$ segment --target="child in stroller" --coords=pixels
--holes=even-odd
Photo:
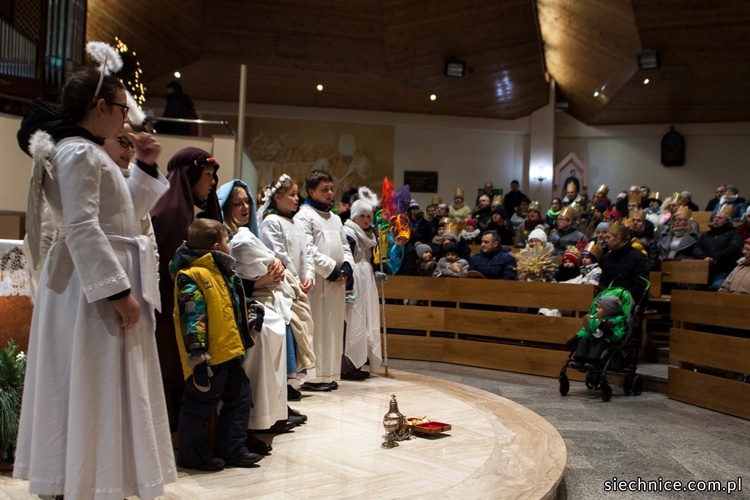
[[[568,364],[573,368],[584,368],[588,370],[595,370],[600,369],[603,359],[601,359],[608,347],[620,340],[625,333],[630,305],[629,294],[623,290],[618,288],[603,291],[594,301],[596,309],[593,313],[585,316],[583,326],[576,336],[566,342],[566,346],[571,349],[575,348],[574,360]],[[620,298],[623,294],[625,292],[625,305]]]
[[[566,345],[571,351],[564,363],[559,376],[560,394],[566,396],[571,385],[566,373],[568,366],[586,372],[586,388],[601,390],[602,398],[605,402],[611,400],[612,390],[607,380],[607,373],[623,374],[623,389],[626,395],[632,394],[639,395],[643,388],[643,378],[636,373],[639,341],[632,333],[637,322],[639,305],[633,303],[631,294],[625,288],[615,287],[604,290],[596,297],[583,321],[583,327],[574,337],[567,341]]]

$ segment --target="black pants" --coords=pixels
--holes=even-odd
[[[200,465],[209,461],[212,456],[208,443],[208,421],[215,411],[219,402],[223,402],[217,425],[214,455],[221,458],[235,458],[249,452],[245,445],[247,426],[251,404],[251,395],[249,381],[238,358],[218,365],[212,365],[211,389],[205,393],[198,390],[193,383],[191,375],[187,382],[179,419],[179,436],[178,465],[186,467]]]
[[[574,354],[574,358],[577,362],[599,364],[600,362],[600,358],[605,349],[610,346],[610,344],[600,339],[586,337],[579,340]]]

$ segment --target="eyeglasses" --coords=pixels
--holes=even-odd
[[[119,136],[115,139],[112,139],[115,141],[124,149],[130,148],[135,149],[134,145],[130,140],[123,136]]]
[[[194,160],[194,165],[197,166],[201,166],[199,167],[216,164],[216,159],[213,157],[207,157],[209,158]]]
[[[122,112],[123,118],[124,119],[128,116],[129,106],[111,101],[107,102],[107,103],[113,106],[117,106],[117,107],[121,108]]]

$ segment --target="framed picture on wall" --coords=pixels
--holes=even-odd
[[[410,192],[436,193],[438,189],[438,171],[404,171],[404,184],[408,184],[410,187]]]

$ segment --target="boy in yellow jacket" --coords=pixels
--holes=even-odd
[[[170,271],[175,280],[175,308],[173,313],[186,384],[183,406],[180,411],[178,431],[179,447],[177,461],[179,467],[209,471],[221,470],[224,466],[249,467],[261,459],[261,455],[249,452],[245,444],[247,423],[251,404],[249,382],[242,366],[246,351],[252,345],[244,293],[240,279],[233,270],[234,259],[229,255],[228,235],[223,223],[209,219],[197,219],[189,226],[187,239],[177,251],[170,265]],[[217,424],[214,454],[209,449],[207,427],[209,419],[215,413],[219,400],[223,403]]]

